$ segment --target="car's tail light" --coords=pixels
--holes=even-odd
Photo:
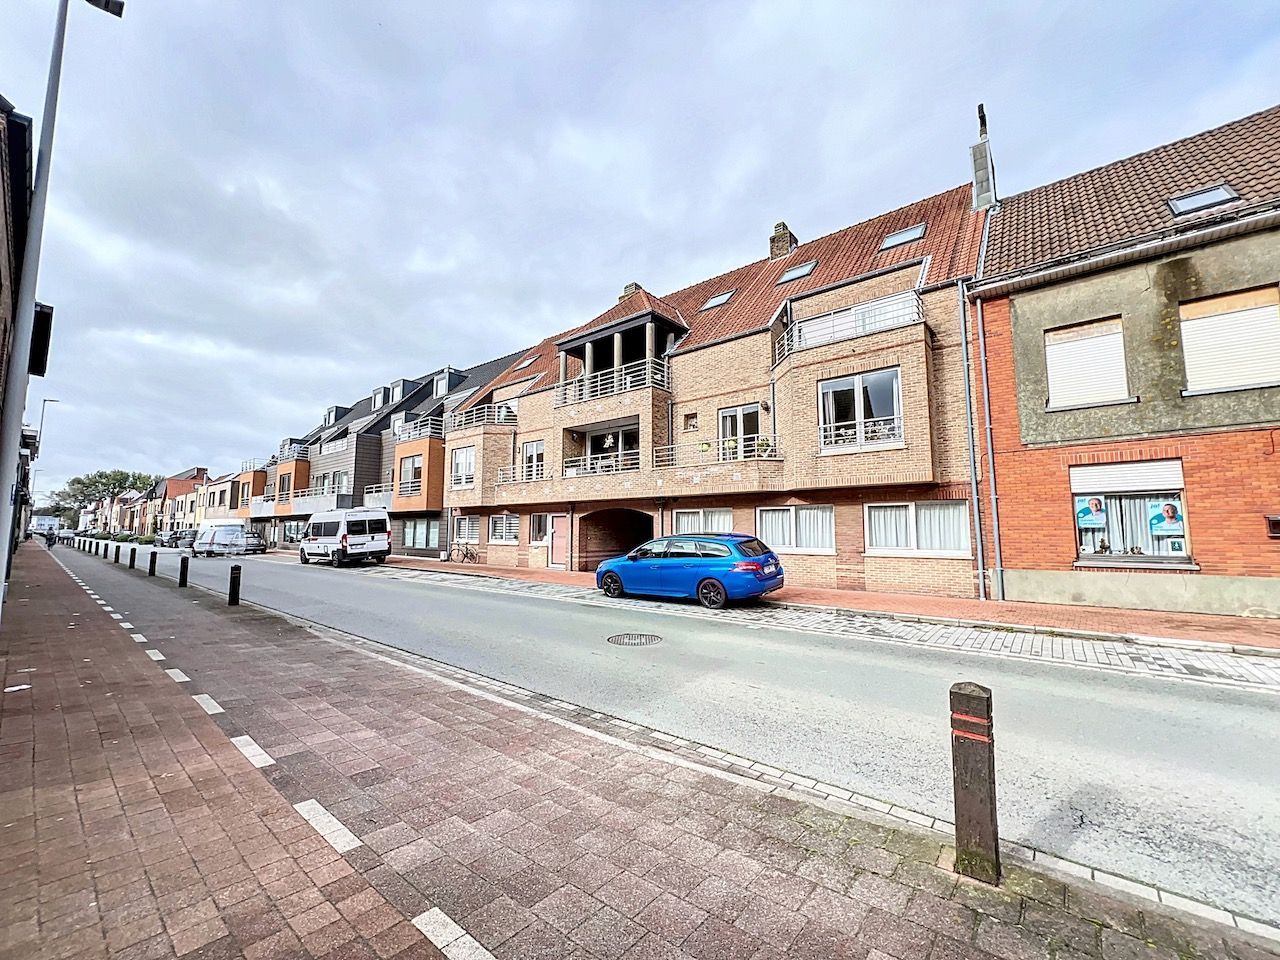
[[[341,547],[345,549],[348,544],[348,537],[345,533],[341,535],[340,542]]]
[[[736,561],[731,569],[735,572],[746,572],[758,574],[762,572],[763,568],[761,564],[755,561]]]

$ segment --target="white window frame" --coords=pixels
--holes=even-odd
[[[905,417],[902,399],[902,372],[900,366],[890,366],[822,380],[817,383],[818,433],[820,455],[831,455],[860,452],[870,450],[896,449],[905,447]],[[894,391],[895,422],[900,435],[897,439],[871,440],[857,439],[851,442],[839,443],[828,443],[824,437],[827,429],[824,396],[829,385],[852,381],[855,403],[854,429],[859,438],[865,437],[867,419],[863,397],[862,382],[865,376],[888,372],[897,373]]]
[[[672,520],[672,536],[686,536],[698,533],[710,533],[706,521],[706,512],[712,510],[724,512],[728,512],[730,517],[730,530],[725,532],[732,532],[733,520],[732,508],[718,507],[711,508],[677,509],[673,511]],[[681,515],[693,515],[697,517],[696,525],[691,533],[685,534],[676,532],[676,517]]]
[[[549,543],[550,537],[550,514],[545,512],[533,513],[529,515],[529,545],[545,545]],[[534,522],[537,517],[544,517],[544,535],[540,538],[534,539]]]
[[[500,544],[513,545],[519,543],[520,518],[518,514],[491,514],[488,519],[488,542],[492,544]]]
[[[973,541],[972,518],[969,501],[949,499],[928,501],[902,501],[863,503],[863,529],[864,555],[875,557],[898,557],[952,559],[973,559]],[[954,551],[921,550],[916,546],[918,535],[916,520],[916,508],[918,504],[929,504],[939,502],[956,502],[965,504],[966,512],[965,530],[969,545],[968,550]],[[908,528],[912,546],[905,548],[882,548],[872,547],[869,542],[869,533],[871,529],[870,510],[877,507],[905,507],[909,507],[909,519]]]
[[[1254,361],[1273,355],[1280,344],[1280,298],[1274,286],[1235,292],[1179,304],[1180,342],[1184,357],[1184,378],[1183,397],[1274,387],[1280,385],[1280,371],[1270,370],[1264,362],[1258,367],[1250,366]],[[1257,376],[1250,376],[1242,371],[1256,370]]]
[[[460,515],[454,517],[454,542],[460,543],[475,544],[479,543],[480,520],[479,515]],[[464,532],[463,527],[470,528]]]
[[[476,463],[475,455],[476,447],[473,445],[465,447],[458,447],[451,450],[450,455],[450,489],[468,489],[474,487]],[[458,473],[458,455],[470,451],[470,473]]]
[[[797,540],[797,531],[796,516],[797,508],[824,508],[831,512],[832,524],[832,542],[836,544],[836,523],[834,506],[830,504],[800,504],[798,505],[774,505],[757,507],[755,512],[756,526],[756,536],[760,538],[760,515],[762,511],[788,511],[790,515],[789,523],[792,543]],[[791,546],[781,546],[765,541],[770,549],[779,554],[826,556],[835,556],[837,552],[836,547],[822,548]]]
[[[883,251],[920,240],[924,237],[927,229],[927,222],[921,222],[912,226],[896,231],[885,236],[878,250]]]

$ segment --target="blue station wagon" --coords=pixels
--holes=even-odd
[[[756,537],[744,534],[682,534],[650,540],[625,555],[600,562],[596,572],[597,587],[610,597],[632,594],[695,598],[706,607],[719,610],[730,600],[757,597],[782,587],[784,583],[782,564],[776,554]]]

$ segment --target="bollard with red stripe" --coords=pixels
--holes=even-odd
[[[991,884],[998,884],[1001,876],[995,777],[994,742],[992,719],[991,690],[973,682],[960,682],[950,687],[951,733],[955,814],[956,849],[955,868],[958,873]]]

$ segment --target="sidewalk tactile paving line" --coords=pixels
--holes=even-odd
[[[458,589],[536,596],[583,604],[616,608],[621,605],[663,614],[703,618],[750,627],[765,625],[776,628],[875,641],[928,646],[933,649],[1044,662],[1175,680],[1255,688],[1280,693],[1280,658],[1151,646],[1108,640],[1094,640],[993,629],[901,621],[837,610],[751,606],[709,612],[694,605],[630,597],[607,600],[578,586],[519,580],[501,581],[494,578],[405,568],[380,567],[358,571],[359,575],[438,584]]]
[[[942,839],[895,821],[820,806],[706,769],[659,750],[649,731],[618,728],[569,703],[547,716],[542,696],[514,702],[503,684],[417,658],[398,659],[369,644],[333,643],[254,608],[191,608],[172,590],[109,573],[156,636],[172,635],[168,653],[229,710],[218,726],[258,741],[278,762],[263,772],[292,803],[316,799],[366,844],[319,868],[360,872],[407,918],[437,907],[467,932],[443,954],[457,960],[491,951],[497,957],[789,956],[808,958],[885,954],[991,960],[984,947],[1037,960],[1065,960],[1044,922],[1093,931],[1085,953],[1098,954],[1101,934],[1112,954],[1164,958],[1172,938],[1218,945],[1205,953],[1219,957],[1242,936],[1193,917],[1163,915],[1157,901],[1143,907],[1109,899],[1098,887],[1084,891],[1087,917],[1063,909],[1077,900],[1061,882],[1032,875],[1011,861],[1005,890],[989,892],[955,880]],[[764,918],[788,920],[786,944],[769,943]],[[1268,955],[1253,940],[1231,955],[1239,960]],[[948,912],[968,918],[959,932],[934,920]],[[657,888],[664,909],[631,907]],[[437,949],[409,926],[422,949]]]

